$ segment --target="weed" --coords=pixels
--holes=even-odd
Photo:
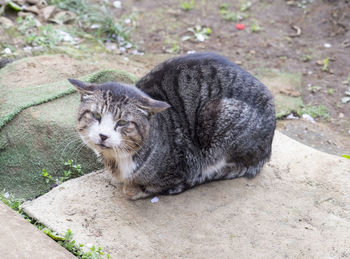
[[[255,19],[254,21],[253,19],[251,26],[251,31],[254,32],[258,32],[262,30],[262,28]]]
[[[63,164],[66,166],[66,170],[64,170],[64,176],[59,178],[61,183],[72,178],[75,178],[80,176],[84,174],[83,173],[81,169],[81,165],[79,164],[75,164],[74,165],[73,160],[69,160]]]
[[[82,169],[80,164],[74,164],[74,162],[73,160],[69,160],[63,164],[66,166],[62,176],[57,179],[53,179],[55,178],[49,173],[47,171],[45,168],[43,169],[41,174],[44,178],[46,183],[49,184],[60,184],[70,179],[78,177],[82,175],[83,175]]]
[[[312,56],[310,55],[304,55],[303,54],[302,59],[303,62],[307,62],[312,60]]]
[[[297,111],[298,115],[301,116],[303,115],[301,114],[307,114],[313,117],[314,118],[320,118],[325,120],[329,118],[329,112],[325,106],[324,105],[312,106],[313,105],[304,107]]]
[[[311,86],[307,89],[311,92],[314,93],[318,92],[323,88],[321,87],[316,85],[315,86]]]
[[[334,91],[334,89],[333,88],[329,88],[327,92],[328,92],[329,95],[333,95]]]
[[[41,170],[43,171],[42,172],[41,174],[44,178],[46,183],[55,182],[55,180],[54,180],[52,175],[47,172],[45,168]]]
[[[90,247],[88,252],[85,252],[81,249],[85,246],[83,244],[79,244],[77,245],[75,240],[73,240],[73,234],[69,228],[63,238],[49,230],[46,231],[47,234],[55,240],[62,246],[79,258],[86,259],[95,259],[110,258],[110,255],[103,252],[101,247],[96,248],[95,246]]]
[[[188,31],[192,33],[194,35],[189,36],[189,35],[182,37],[182,41],[186,41],[192,39],[194,39],[200,42],[202,42],[209,38],[209,36],[211,33],[212,32],[210,28],[208,27],[203,27],[199,25],[197,25],[193,28],[188,28]]]
[[[223,19],[227,21],[235,21],[233,22],[240,21],[245,19],[249,16],[247,13],[241,12],[230,12],[228,9],[228,4],[224,4],[220,5],[220,12],[222,19]]]
[[[329,58],[326,58],[322,61],[323,63],[322,71],[327,71],[328,70],[329,62]]]
[[[180,50],[180,46],[179,48],[178,42],[173,42],[172,47],[167,49],[166,50],[167,53],[172,53],[170,54],[178,53]]]
[[[350,159],[350,155],[343,154],[342,157],[349,159]]]
[[[129,36],[132,28],[126,24],[132,25],[132,23],[127,23],[126,20],[130,22],[131,18],[125,19],[123,18],[117,21],[104,4],[101,6],[92,5],[88,5],[84,0],[50,0],[49,3],[57,6],[61,9],[70,11],[76,13],[78,17],[78,24],[81,28],[87,32],[92,34],[99,39],[105,41],[114,41],[118,43],[119,47],[132,46]]]
[[[18,212],[20,211],[20,205],[24,202],[21,200],[16,199],[8,193],[3,191],[4,192],[0,193],[0,200],[8,206],[14,210]]]
[[[220,11],[224,11],[228,10],[228,4],[226,3],[224,3],[220,5]]]
[[[189,11],[194,8],[194,0],[189,1],[191,2],[182,2],[180,5],[181,9],[185,11]]]
[[[249,10],[252,5],[253,4],[249,1],[245,2],[243,2],[240,8],[241,13],[242,12],[245,12]]]
[[[350,75],[349,75],[346,80],[343,81],[343,85],[344,84],[348,85],[350,82]]]

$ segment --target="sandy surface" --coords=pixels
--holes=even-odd
[[[35,200],[24,204],[24,211],[56,231],[63,233],[70,227],[77,242],[101,246],[115,258],[151,258],[217,258],[346,258],[350,256],[350,160],[323,153],[299,143],[276,131],[272,159],[264,168],[260,175],[252,180],[242,179],[215,182],[203,185],[176,196],[159,196],[159,203],[150,203],[151,198],[134,202],[126,200],[123,196],[120,188],[114,188],[108,184],[110,177],[106,172],[96,172],[67,182]]]

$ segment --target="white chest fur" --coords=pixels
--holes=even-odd
[[[131,175],[135,169],[136,169],[137,165],[133,160],[131,155],[121,154],[123,155],[117,154],[116,157],[117,162],[119,171],[120,173],[120,177],[123,181],[124,180],[131,177]]]

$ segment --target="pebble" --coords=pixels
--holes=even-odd
[[[292,114],[289,114],[286,118],[286,119],[291,120],[295,120],[299,119],[299,118],[295,116],[291,113]]]
[[[12,54],[12,52],[10,48],[6,48],[3,50],[4,54]]]
[[[0,25],[4,25],[2,26],[9,28],[14,26],[14,23],[9,19],[5,17],[0,17]]]
[[[324,46],[326,48],[331,48],[333,46],[329,43],[325,43]]]
[[[339,113],[338,117],[341,118],[345,117],[344,116],[344,114],[343,113]]]
[[[312,117],[308,114],[302,114],[302,117],[303,119],[312,123],[315,123],[315,121],[313,117]]]
[[[151,199],[151,203],[155,203],[159,202],[159,198],[157,196]]]
[[[121,1],[114,1],[113,4],[114,7],[119,9],[123,6],[122,5]]]

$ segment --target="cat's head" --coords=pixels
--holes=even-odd
[[[165,110],[171,106],[165,102],[158,101],[151,98],[146,94],[134,86],[125,85],[120,83],[111,82],[102,84],[92,84],[73,79],[69,79],[70,83],[75,86],[81,95],[81,102],[78,113],[77,124],[77,129],[83,140],[93,149],[101,154],[114,150],[119,152],[132,154],[138,151],[142,146],[148,135],[150,127],[150,119],[153,114]]]

